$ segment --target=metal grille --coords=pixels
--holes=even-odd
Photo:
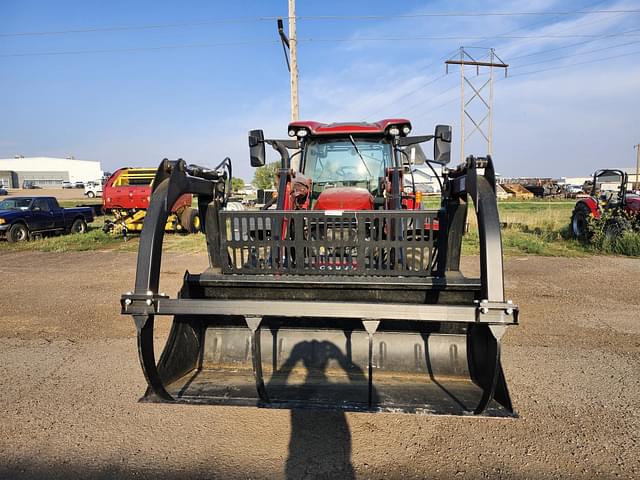
[[[223,273],[321,275],[430,276],[435,254],[435,239],[438,227],[437,210],[419,211],[353,211],[349,212],[315,211],[220,211],[220,232],[222,267]]]

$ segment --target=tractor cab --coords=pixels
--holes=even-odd
[[[450,161],[451,126],[438,125],[434,135],[410,137],[411,125],[407,119],[386,119],[372,123],[357,122],[324,124],[312,121],[291,122],[287,131],[292,140],[265,140],[261,130],[250,131],[249,142],[253,167],[264,165],[264,144],[268,143],[281,154],[281,167],[278,177],[278,210],[304,209],[319,210],[379,210],[420,209],[421,192],[416,191],[412,173],[414,166],[427,162],[419,143],[434,140],[434,159],[428,161],[444,165]],[[294,171],[291,167],[294,160],[299,167]],[[409,175],[410,179],[405,181],[405,175]]]
[[[627,173],[619,170],[606,169],[595,172],[592,186],[591,197],[597,198],[602,208],[619,208],[624,207],[626,200]]]

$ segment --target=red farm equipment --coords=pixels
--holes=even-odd
[[[624,232],[640,225],[640,196],[627,192],[628,176],[626,172],[614,168],[595,171],[589,197],[578,200],[572,214],[571,221],[571,231],[575,238],[585,241],[591,238],[593,222],[603,221],[604,233],[609,239],[613,239]]]
[[[140,242],[134,291],[121,296],[122,313],[132,316],[137,327],[139,358],[149,387],[141,401],[193,404],[246,405],[275,408],[325,408],[342,410],[500,416],[515,416],[500,360],[500,340],[508,325],[518,324],[518,307],[504,297],[501,237],[495,191],[495,173],[491,158],[468,158],[464,164],[443,173],[441,207],[435,210],[423,209],[414,189],[403,187],[403,177],[412,171],[412,164],[424,161],[419,144],[434,141],[434,158],[427,162],[447,165],[450,155],[451,127],[437,126],[434,135],[412,136],[409,120],[393,119],[372,123],[324,124],[298,121],[289,125],[289,140],[267,140],[260,129],[249,132],[251,165],[257,168],[265,164],[265,144],[271,145],[281,155],[276,208],[251,211],[226,211],[228,169],[209,170],[179,161],[163,161],[158,168]],[[164,226],[172,204],[184,193],[196,194],[211,266],[200,274],[187,273],[177,299],[158,292]],[[468,278],[460,272],[461,247],[470,200],[478,218],[480,250],[480,277]],[[159,315],[173,316],[173,326],[158,362],[154,354],[154,318]],[[292,156],[300,156],[298,171],[291,170]]]
[[[152,188],[151,184],[153,180],[157,169],[149,168],[127,168],[120,168],[110,176],[103,188],[103,210],[113,215],[114,219],[105,221],[103,229],[107,232],[115,234],[124,234],[141,231],[144,218],[149,205]],[[165,226],[166,231],[178,231],[186,233],[194,233],[200,230],[200,220],[196,209],[191,208],[192,200],[191,194],[185,194],[176,200],[167,219]]]

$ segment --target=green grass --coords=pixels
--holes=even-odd
[[[109,251],[137,252],[139,241],[139,235],[129,235],[126,239],[121,236],[111,235],[102,231],[102,222],[96,222],[86,234],[74,234],[40,237],[34,239],[30,241],[13,244],[4,241],[0,243],[0,251],[37,251],[63,253],[74,251]],[[164,248],[169,251],[192,252],[206,252],[206,242],[203,234],[196,234],[188,235],[173,233],[166,233],[164,239]]]
[[[78,205],[102,205],[102,201],[100,198],[96,198],[92,199],[87,198],[85,199],[81,199],[61,200],[63,199],[58,200],[59,205],[64,208],[76,207]]]
[[[584,244],[570,238],[569,229],[570,217],[575,204],[574,200],[523,200],[499,201],[500,219],[503,225],[502,232],[503,248],[505,255],[536,255],[574,257],[596,254],[628,255],[640,257],[640,232],[626,232],[612,242],[603,235],[596,235],[593,242]],[[55,252],[103,250],[136,252],[138,247],[138,235],[132,235],[125,241],[123,237],[106,234],[101,229],[105,217],[99,217],[92,225],[90,231],[83,235],[68,235],[44,238],[20,244],[9,244],[5,241],[0,242],[0,251],[40,251]],[[188,235],[167,233],[164,240],[164,248],[169,251],[192,252],[206,252],[206,243],[203,234]],[[479,240],[475,216],[470,208],[468,231],[463,240],[463,254],[479,254]],[[439,197],[427,197],[423,205],[429,208],[437,208],[439,204]]]

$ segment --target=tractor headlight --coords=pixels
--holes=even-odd
[[[291,137],[297,136],[296,135],[296,131],[293,129],[292,129],[288,131],[288,135]]]
[[[402,127],[402,132],[404,135],[408,135],[410,133],[411,129],[408,125],[406,125]]]
[[[308,135],[308,130],[306,129],[299,129],[297,132],[297,136],[301,138],[302,138]]]
[[[396,126],[394,126],[388,129],[388,133],[392,136],[398,136],[400,133],[400,129]]]
[[[7,223],[5,222],[7,221],[3,218],[0,218],[0,225]]]

